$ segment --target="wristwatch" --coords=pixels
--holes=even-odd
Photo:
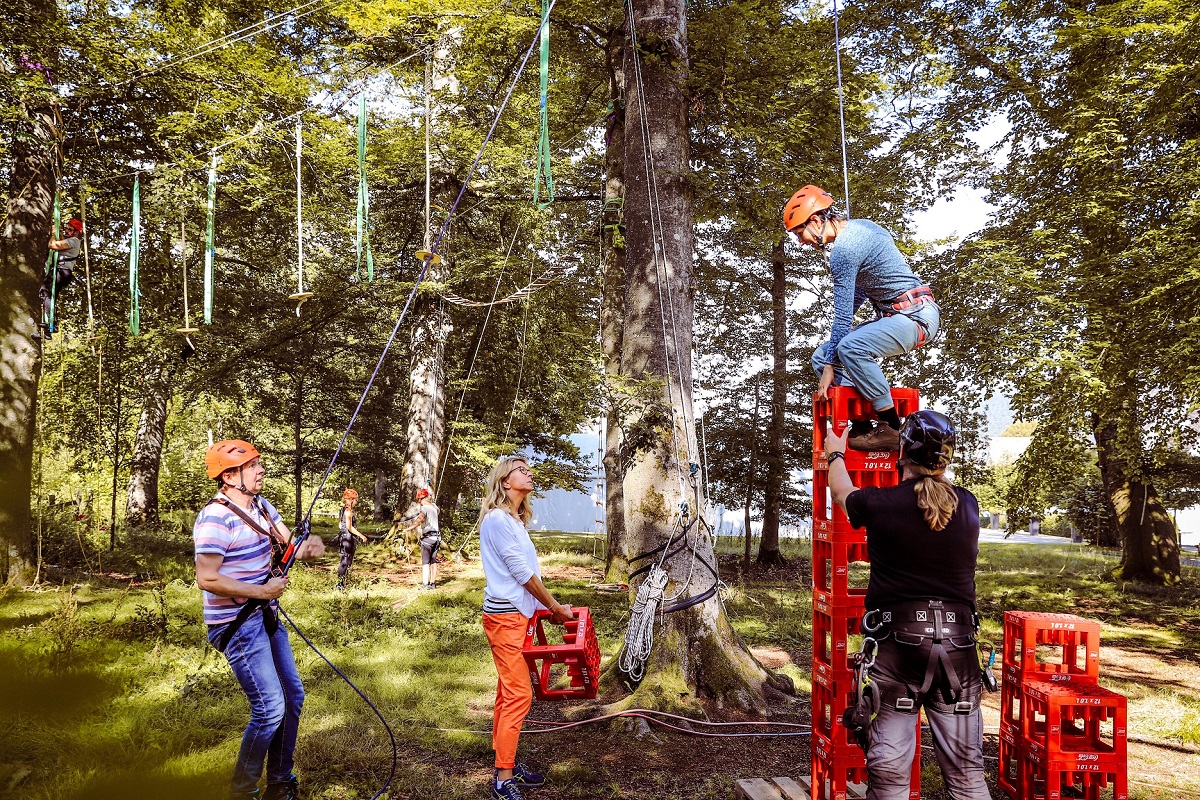
[[[836,460],[840,459],[844,461],[845,457],[845,453],[836,451],[827,454],[827,462],[831,463]]]

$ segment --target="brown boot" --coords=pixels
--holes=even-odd
[[[853,449],[863,451],[895,452],[900,450],[899,431],[884,423],[879,423],[871,431],[860,436],[853,436],[848,441],[848,446]]]

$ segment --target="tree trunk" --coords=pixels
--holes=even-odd
[[[130,526],[156,525],[160,522],[159,511],[158,483],[168,410],[172,372],[164,352],[154,349],[148,356],[144,380],[143,402],[135,437],[131,462],[126,509],[126,520]]]
[[[0,234],[0,345],[3,360],[0,372],[0,541],[0,581],[29,579],[34,571],[31,508],[33,456],[37,408],[37,389],[42,369],[41,341],[37,338],[41,309],[38,290],[44,269],[47,242],[50,237],[56,181],[53,165],[55,146],[54,108],[49,105],[24,104],[9,145],[11,156],[7,204]],[[34,44],[50,29],[57,12],[55,4],[46,0],[29,0],[23,7],[26,12],[14,27],[18,45],[13,52],[25,52],[31,61],[51,61]],[[32,37],[27,46],[20,43],[22,33]]]
[[[775,244],[772,251],[772,269],[771,301],[773,326],[773,359],[771,413],[764,458],[767,464],[763,526],[757,558],[757,563],[770,566],[784,564],[785,560],[780,551],[779,534],[783,486],[785,478],[784,439],[787,391],[786,264],[784,248],[786,237],[781,237]]]
[[[304,517],[303,496],[303,478],[305,447],[303,435],[303,425],[305,406],[306,368],[302,366],[296,377],[293,426],[294,454],[293,476],[294,488],[294,525],[298,530]]]
[[[715,584],[710,572],[687,556],[694,550],[697,561],[716,567],[714,542],[707,528],[689,522],[704,506],[699,477],[690,473],[695,451],[691,389],[692,382],[693,290],[691,283],[694,214],[688,161],[686,16],[684,0],[654,0],[626,8],[638,47],[625,48],[626,110],[625,149],[626,290],[620,373],[629,386],[638,388],[621,422],[625,524],[621,539],[626,552],[645,553],[683,536],[691,546],[662,562],[668,576],[666,596],[683,600],[707,593]],[[748,710],[765,711],[763,685],[767,674],[748,652],[730,624],[716,593],[694,606],[662,616],[643,679],[626,703],[654,707],[688,707],[703,699]],[[686,520],[680,520],[681,503],[687,510]],[[670,228],[655,231],[661,221]]]
[[[1163,585],[1174,585],[1180,582],[1181,566],[1177,528],[1171,516],[1159,499],[1152,484],[1137,477],[1127,454],[1120,446],[1118,425],[1115,419],[1093,415],[1093,423],[1102,480],[1118,529],[1122,545],[1122,561],[1112,573],[1114,579]]]
[[[601,346],[608,401],[607,405],[603,462],[605,480],[606,582],[620,582],[629,572],[629,559],[633,554],[625,549],[623,477],[619,452],[621,431],[622,387],[620,363],[624,314],[625,272],[625,244],[623,224],[625,131],[624,89],[625,83],[623,56],[626,36],[622,27],[611,31],[606,44],[606,61],[609,69],[611,110],[606,127],[606,174],[602,223],[602,249],[604,253],[600,318]]]
[[[384,468],[380,467],[375,470],[374,490],[373,492],[374,502],[373,519],[376,521],[383,521],[390,518],[390,512],[386,505],[387,479],[387,472]]]
[[[433,486],[445,443],[445,379],[443,365],[446,338],[450,329],[449,317],[441,309],[436,297],[426,295],[417,300],[411,336],[410,363],[410,396],[407,435],[406,461],[402,474],[402,501],[397,507],[406,506],[420,487]],[[441,269],[431,266],[429,279],[440,283],[446,278]]]
[[[752,532],[751,521],[751,506],[755,484],[754,477],[757,471],[758,439],[758,427],[760,407],[760,389],[759,376],[756,374],[754,384],[754,410],[750,435],[750,450],[747,474],[746,497],[744,507],[744,531],[743,576],[748,576],[750,569]]]

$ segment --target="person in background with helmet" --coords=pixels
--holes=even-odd
[[[421,552],[422,578],[420,589],[431,590],[435,588],[437,569],[437,556],[441,543],[439,520],[439,510],[434,501],[430,489],[423,486],[416,494],[417,512],[414,523],[405,530],[421,528],[422,532],[419,542]]]
[[[261,496],[264,470],[258,450],[243,440],[224,440],[209,447],[205,459],[208,476],[217,482],[217,494],[197,515],[194,532],[197,584],[203,592],[204,617],[210,642],[224,654],[250,703],[251,717],[244,733],[232,781],[230,797],[269,800],[294,800],[299,797],[298,780],[292,772],[298,728],[304,693],[286,630],[275,615],[276,601],[287,587],[288,577],[271,577],[275,553],[292,538],[278,511]],[[245,606],[251,598],[273,601],[265,605]],[[258,785],[266,764],[266,789],[260,793]],[[244,607],[252,610],[248,615],[240,611]]]
[[[879,364],[880,359],[909,352],[936,338],[940,322],[940,311],[931,289],[916,276],[884,227],[863,219],[849,220],[835,212],[833,197],[818,186],[806,185],[792,196],[783,210],[784,227],[802,243],[825,252],[834,282],[834,316],[830,338],[813,353],[812,364],[819,377],[818,394],[824,399],[829,385],[852,385],[871,403],[881,423],[872,427],[870,422],[855,423],[848,446],[860,450],[895,451],[898,447],[899,418],[893,404],[891,388]],[[853,328],[854,313],[867,301],[877,313],[874,321]]]
[[[953,455],[956,436],[949,418],[924,409],[908,416],[899,434],[902,480],[897,486],[856,488],[844,463],[848,432],[825,437],[829,486],[834,500],[846,513],[852,526],[865,528],[871,567],[863,617],[864,653],[869,655],[871,639],[878,648],[867,679],[861,684],[859,705],[867,708],[858,718],[866,726],[867,800],[908,800],[916,736],[916,715],[923,707],[947,790],[952,800],[988,800],[982,752],[982,676],[976,648],[975,581],[979,531],[978,504],[971,492],[952,485],[945,474]]]
[[[43,321],[48,339],[50,331],[56,327],[57,320],[52,318],[56,315],[51,303],[52,295],[56,298],[75,281],[73,271],[74,263],[79,257],[82,247],[83,225],[79,219],[71,219],[64,225],[65,239],[50,238],[48,248],[59,253],[55,272],[46,275],[39,290],[39,295],[43,303]]]
[[[337,589],[345,589],[346,579],[352,564],[357,544],[356,539],[366,543],[368,538],[357,529],[355,507],[358,501],[359,495],[355,489],[349,487],[343,492],[342,507],[339,512],[339,536],[340,560],[337,572],[338,576]]]

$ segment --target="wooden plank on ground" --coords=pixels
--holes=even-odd
[[[779,790],[785,800],[809,800],[810,795],[807,789],[803,787],[793,779],[785,777],[773,777],[771,780]]]
[[[849,783],[847,787],[847,796],[848,800],[864,800],[866,796],[867,783]],[[811,776],[807,776],[799,778],[799,783],[800,787],[805,794],[801,797],[812,796],[811,787]]]
[[[736,780],[737,796],[746,800],[784,800],[777,788],[769,781],[758,778]]]

